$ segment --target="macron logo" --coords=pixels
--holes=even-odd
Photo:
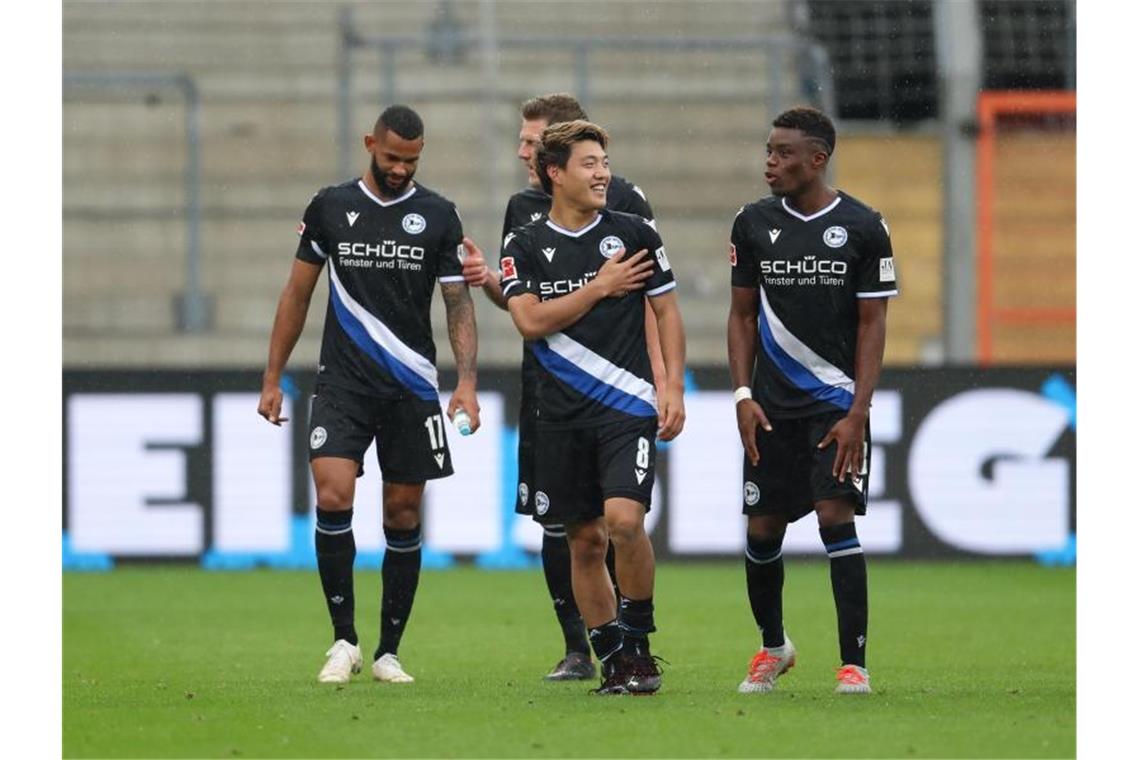
[[[771,243],[774,244],[781,233],[781,229],[770,229],[769,234]]]
[[[354,225],[359,216],[359,212],[346,212],[346,214],[350,227]]]
[[[639,485],[643,482],[648,472],[645,470],[635,468],[635,474]]]
[[[542,252],[545,256],[549,262],[551,262],[556,250],[553,246],[548,248],[543,248]]]
[[[533,212],[530,216],[531,221],[535,221],[541,218],[543,213],[539,212]]]
[[[437,463],[438,467],[442,470],[445,458],[445,454],[441,453],[432,455]]]

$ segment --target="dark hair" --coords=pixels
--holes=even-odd
[[[836,141],[836,130],[830,118],[820,110],[810,107],[796,107],[779,114],[772,122],[771,126],[799,130],[808,138],[817,141],[822,144],[829,157],[834,152]]]
[[[525,120],[543,119],[550,125],[577,120],[587,120],[587,114],[577,100],[571,95],[567,93],[552,93],[527,100],[520,108],[520,113]]]
[[[585,141],[596,141],[606,150],[609,136],[603,128],[588,121],[579,119],[547,127],[542,133],[541,144],[537,147],[535,157],[535,168],[543,189],[548,195],[552,195],[553,183],[546,170],[550,166],[566,167],[574,144]]]
[[[405,140],[413,140],[421,138],[424,133],[424,126],[421,117],[410,107],[403,105],[392,105],[385,109],[378,118],[374,128],[374,133],[379,134],[384,131],[391,130]]]

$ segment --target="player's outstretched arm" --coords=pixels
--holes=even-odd
[[[856,342],[855,371],[855,391],[853,403],[846,416],[834,425],[817,447],[824,448],[833,441],[837,442],[836,458],[833,467],[833,476],[843,483],[848,473],[860,473],[863,467],[865,434],[872,394],[880,376],[885,345],[887,303],[889,298],[862,298],[858,300],[858,324]]]
[[[665,393],[659,400],[659,438],[664,441],[672,440],[683,430],[685,415],[683,394],[684,388],[685,339],[682,319],[675,291],[670,291],[649,299],[656,320],[665,372]]]
[[[282,404],[282,393],[280,387],[281,374],[303,329],[312,294],[320,274],[321,266],[295,259],[288,279],[279,298],[270,340],[269,353],[258,406],[258,413],[274,425],[279,425],[288,419],[280,416]]]
[[[465,250],[462,271],[465,281],[469,286],[482,289],[489,300],[500,308],[506,310],[506,300],[503,296],[498,278],[488,269],[482,250],[468,237],[463,237],[463,245]]]
[[[754,288],[731,287],[731,303],[727,326],[727,344],[730,375],[734,388],[751,387],[751,379],[755,363],[758,334],[757,322],[759,305],[758,291]],[[754,465],[758,464],[759,453],[756,441],[756,430],[758,426],[770,431],[771,425],[759,404],[749,397],[736,401],[736,414],[741,441],[750,462]]]
[[[599,269],[597,276],[586,285],[567,295],[541,302],[534,294],[526,294],[511,298],[508,304],[512,319],[522,336],[528,340],[534,340],[549,335],[577,322],[596,304],[603,299],[612,296],[623,296],[629,292],[643,288],[645,282],[653,273],[654,259],[647,259],[648,251],[644,248],[633,255],[625,258],[622,250]]]
[[[476,394],[477,372],[477,333],[474,306],[467,284],[457,283],[441,283],[440,287],[445,306],[449,338],[455,359],[458,375],[458,381],[447,410],[449,418],[453,417],[458,408],[462,407],[470,416],[472,433],[480,427],[479,408]]]

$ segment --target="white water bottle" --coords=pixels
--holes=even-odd
[[[462,436],[466,436],[471,435],[472,431],[471,424],[471,419],[467,412],[460,406],[452,417],[453,423]]]

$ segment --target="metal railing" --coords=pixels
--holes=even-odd
[[[591,55],[596,51],[611,52],[616,49],[631,52],[702,52],[753,51],[765,54],[768,103],[764,104],[775,114],[784,109],[785,60],[793,53],[802,96],[832,114],[835,100],[828,53],[822,45],[807,38],[788,34],[756,35],[727,37],[605,36],[562,35],[556,36],[494,34],[493,2],[481,2],[481,33],[473,33],[458,27],[450,30],[442,37],[427,32],[416,35],[365,35],[356,31],[351,7],[341,8],[338,92],[339,176],[351,175],[350,152],[354,145],[352,108],[353,56],[357,50],[374,50],[380,53],[380,100],[385,106],[398,102],[398,53],[412,49],[440,55],[440,49],[457,51],[480,50],[483,54],[485,86],[482,98],[494,101],[496,97],[494,64],[488,63],[499,49],[528,49],[545,54],[570,51],[573,55],[573,94],[588,110],[592,94]],[[466,91],[461,93],[446,93],[447,97],[472,97],[473,93]]]
[[[200,263],[200,235],[201,221],[200,198],[201,168],[201,142],[200,131],[201,99],[196,83],[190,75],[183,73],[122,72],[65,73],[62,81],[65,87],[82,88],[151,90],[161,88],[178,89],[185,101],[186,164],[184,174],[186,237],[184,290],[177,295],[174,307],[179,329],[184,332],[196,333],[206,331],[211,323],[211,301],[201,290]]]

